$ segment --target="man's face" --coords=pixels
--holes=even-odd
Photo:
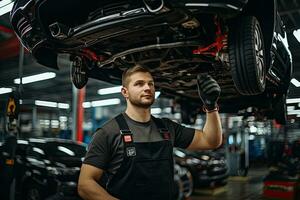
[[[127,98],[130,102],[132,104],[139,107],[148,108],[153,104],[155,97],[155,91],[154,82],[152,77],[150,73],[138,72],[133,74],[129,77],[129,79],[128,86],[122,89],[122,92],[125,98]]]

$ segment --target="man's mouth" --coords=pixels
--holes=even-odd
[[[142,97],[150,98],[154,97],[151,95],[143,95]]]

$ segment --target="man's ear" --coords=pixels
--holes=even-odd
[[[121,92],[123,96],[123,97],[128,98],[128,89],[126,87],[122,86],[121,91]]]

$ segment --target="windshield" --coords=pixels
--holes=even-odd
[[[47,156],[48,157],[56,158],[61,157],[70,157],[79,158],[84,157],[86,153],[86,149],[84,146],[77,144],[72,143],[56,142],[46,142],[48,143],[40,144],[36,143],[35,146],[40,148],[43,149],[43,150]]]

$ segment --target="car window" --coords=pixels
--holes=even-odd
[[[48,156],[55,157],[75,157],[80,158],[85,156],[86,152],[86,151],[85,147],[77,144],[72,143],[54,142],[48,142],[47,145],[46,152]]]

